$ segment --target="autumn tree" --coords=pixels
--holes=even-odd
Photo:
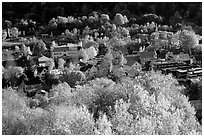
[[[3,81],[7,81],[9,83],[6,83],[13,87],[16,86],[18,85],[16,85],[18,80],[23,73],[24,73],[24,69],[21,67],[15,67],[11,66],[9,67],[5,69],[4,68],[4,72],[2,76],[3,80]],[[3,87],[5,86],[7,85],[3,85]]]
[[[60,69],[64,69],[64,65],[66,62],[64,59],[60,58],[58,60],[58,68]]]
[[[179,39],[181,42],[181,48],[187,52],[191,55],[192,54],[191,52],[192,48],[196,47],[197,46],[199,42],[199,38],[197,36],[194,31],[184,30],[180,32],[178,32],[179,34]]]
[[[47,50],[46,45],[42,40],[37,40],[36,44],[34,45],[33,52],[34,55],[38,55],[45,54],[43,53]]]
[[[81,58],[81,59],[84,63],[88,61],[87,60],[89,59],[89,57],[85,49],[81,49],[80,52],[79,58]]]
[[[78,83],[79,84],[83,83],[86,79],[85,74],[83,72],[79,71],[72,71],[72,72],[65,74],[64,75],[59,77],[59,80],[62,82],[67,82],[71,87],[75,87]]]
[[[46,60],[46,66],[50,67],[47,69],[49,69],[49,73],[55,66],[54,60],[50,58],[47,62]]]

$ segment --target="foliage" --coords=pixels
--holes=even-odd
[[[33,54],[38,56],[39,55],[43,55],[47,49],[46,46],[46,44],[42,41],[44,40],[39,40],[37,39],[33,49]]]
[[[40,135],[46,134],[50,134],[51,129],[50,116],[48,112],[44,110],[39,108],[35,109],[30,109],[28,105],[28,101],[29,100],[24,97],[20,97],[15,91],[10,88],[11,89],[7,89],[3,90],[2,97],[2,133],[8,135],[22,135],[26,134],[31,135],[42,134]]]
[[[88,59],[93,59],[97,54],[97,53],[96,49],[92,46],[86,49],[85,49],[87,56],[88,54]]]
[[[202,46],[203,45],[199,44],[198,45],[194,47],[193,51],[194,55],[198,54],[202,54]]]
[[[81,57],[83,62],[88,62],[86,61],[90,58],[89,57],[86,50],[85,49],[81,49],[79,57],[80,56]]]
[[[178,23],[173,29],[172,26],[156,24],[164,20],[155,14],[145,14],[141,18],[130,14],[134,11],[125,10],[120,12],[120,8],[125,9],[132,6],[125,4],[113,5],[113,12],[107,14],[103,14],[95,12],[89,15],[76,18],[71,16],[63,17],[71,6],[64,9],[59,6],[55,9],[49,11],[49,7],[53,7],[51,2],[51,5],[42,7],[45,12],[42,13],[45,21],[50,21],[46,29],[46,33],[59,34],[67,40],[76,38],[82,40],[83,49],[80,49],[79,57],[85,64],[90,59],[91,64],[98,54],[103,56],[99,66],[93,66],[89,72],[82,73],[79,69],[78,58],[74,58],[68,68],[64,68],[65,60],[61,59],[58,60],[58,68],[63,70],[63,75],[55,76],[47,73],[45,76],[45,92],[41,92],[29,99],[23,94],[10,88],[5,89],[5,85],[16,86],[23,81],[26,76],[29,78],[33,77],[33,70],[36,65],[32,59],[28,59],[28,54],[38,55],[47,54],[48,52],[46,45],[43,41],[35,38],[20,39],[24,43],[20,49],[17,45],[14,52],[4,50],[8,60],[14,58],[12,53],[19,62],[28,68],[24,73],[24,68],[18,67],[8,67],[3,69],[2,112],[2,130],[3,134],[9,134],[13,135],[17,134],[48,135],[76,135],[92,134],[103,135],[185,135],[194,135],[202,133],[201,128],[195,116],[196,115],[195,108],[189,103],[189,99],[183,94],[185,90],[172,75],[163,75],[159,72],[141,72],[142,65],[137,64],[130,67],[123,65],[127,62],[124,57],[122,52],[118,52],[117,49],[127,48],[132,55],[136,51],[153,50],[158,49],[173,50],[179,47],[190,54],[192,49],[194,50],[194,56],[201,54],[202,46],[198,44],[201,38],[196,35],[191,26],[184,26]],[[12,22],[5,20],[3,23],[3,40],[7,39],[7,29],[10,32],[9,28],[14,27],[12,37],[18,37],[18,28],[12,26]],[[36,26],[34,21],[21,19],[19,25],[20,30],[33,31]],[[201,96],[202,92],[202,82],[192,84],[189,90],[191,93],[190,97]],[[75,9],[86,15],[93,5],[82,4],[83,8]],[[176,11],[175,15],[169,20],[176,24],[181,18],[180,11]],[[52,58],[45,63],[49,68],[49,73],[56,66]],[[153,7],[149,7],[146,9],[154,9],[155,4]],[[50,17],[54,15],[58,18],[57,19]],[[174,29],[176,29],[177,33],[173,33]],[[36,6],[30,9],[35,10]],[[11,3],[8,7],[13,7]],[[164,3],[161,7],[166,7]],[[138,13],[142,16],[143,12]],[[33,47],[31,52],[30,45]],[[47,5],[42,2],[41,5]],[[114,20],[109,19],[114,17]],[[50,14],[49,17],[46,12]]]
[[[66,82],[72,87],[76,86],[76,85],[81,83],[85,81],[86,79],[85,74],[83,72],[79,71],[72,71],[72,72],[65,74],[64,75],[59,77],[59,80],[62,82]]]
[[[201,99],[202,101],[202,80],[201,80],[194,82],[192,81],[189,90],[188,88],[189,92],[188,90],[189,98],[192,100],[196,100]]]
[[[54,60],[50,58],[47,62],[46,60],[46,66],[50,67],[48,69],[50,72],[55,66]]]
[[[116,133],[121,134],[142,134],[142,135],[146,134],[150,135],[151,134],[160,134],[164,135],[171,134],[201,134],[201,127],[199,127],[198,123],[195,118],[195,109],[191,106],[186,97],[179,92],[179,87],[174,85],[176,84],[173,79],[171,80],[171,76],[168,76],[166,80],[162,79],[162,74],[151,73],[145,78],[147,78],[144,82],[145,86],[144,88],[141,84],[133,86],[133,89],[128,89],[129,93],[129,103],[124,103],[123,101],[118,104],[116,103],[116,112],[112,120],[114,126],[113,127]],[[160,84],[164,85],[162,88]],[[138,78],[142,80],[144,78]],[[141,80],[139,83],[143,83]],[[151,79],[154,77],[154,80]],[[146,85],[148,83],[149,85]]]
[[[179,39],[181,42],[181,47],[190,54],[191,54],[191,49],[198,45],[199,41],[197,36],[194,31],[193,31],[184,30],[180,32],[179,35]]]
[[[11,89],[3,90],[3,134],[97,134],[138,135],[148,135],[152,134],[161,135],[175,134],[178,135],[189,134],[193,135],[197,134],[201,134],[201,127],[195,117],[195,110],[188,101],[188,98],[182,94],[183,88],[179,86],[177,81],[170,75],[165,76],[157,72],[150,72],[145,74],[141,74],[136,78],[133,79],[129,78],[122,79],[118,84],[106,78],[98,78],[87,83],[82,86],[76,86],[76,89],[71,89],[67,83],[62,83],[53,87],[49,94],[50,102],[48,106],[44,110],[39,108],[35,109],[30,109],[27,104],[29,104],[25,97],[21,97]],[[9,125],[13,122],[12,126]]]
[[[66,62],[64,59],[60,58],[58,60],[58,67],[59,69],[63,69],[64,67],[64,65]]]
[[[119,13],[117,13],[114,18],[114,23],[117,25],[122,25],[128,22],[127,17],[125,16],[123,16]]]
[[[50,89],[49,95],[51,99],[51,103],[53,104],[54,103],[55,105],[59,105],[61,103],[69,101],[70,100],[68,100],[71,95],[71,88],[65,81],[64,83],[60,83],[57,85],[53,85],[51,91]]]
[[[94,123],[93,119],[91,115],[86,108],[87,107],[79,107],[79,108],[75,106],[65,106],[61,105],[61,106],[55,108],[54,111],[55,115],[54,124],[54,129],[56,134],[61,135],[65,134],[68,135],[91,135],[95,134],[94,131],[95,130]]]
[[[2,30],[2,40],[4,41],[7,37],[7,32],[4,28],[4,30]]]
[[[2,77],[3,78],[3,82],[4,80],[10,82],[10,86],[16,86],[17,82],[22,74],[23,74],[24,70],[22,67],[15,67],[9,66],[8,68],[4,69]],[[5,86],[4,84],[3,87]]]
[[[11,28],[10,32],[10,36],[14,38],[17,38],[19,34],[18,29],[19,28],[14,27],[12,28]]]
[[[59,84],[60,81],[59,80],[58,76],[57,76],[53,74],[46,73],[44,78],[45,80],[46,87],[47,85],[50,89],[52,86],[52,85],[56,85]]]
[[[109,50],[105,55],[103,58],[103,59],[100,64],[99,69],[98,77],[105,76],[110,72],[112,71],[112,66],[113,56],[111,51]]]
[[[96,123],[97,125],[97,127],[96,134],[101,135],[112,135],[113,133],[112,132],[112,128],[111,130],[112,125],[110,121],[108,120],[106,115],[104,114],[100,116]]]

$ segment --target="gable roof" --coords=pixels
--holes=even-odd
[[[190,59],[190,58],[189,54],[179,54],[179,57],[182,59]]]
[[[51,59],[45,56],[43,56],[37,59],[39,60],[37,61],[42,62],[47,61]]]
[[[37,72],[40,73],[45,69],[46,70],[48,70],[48,66],[44,67],[37,67]]]
[[[69,50],[69,47],[65,46],[60,46],[58,47],[53,47],[55,48],[51,51],[54,52],[65,52]]]
[[[149,51],[145,52],[141,52],[140,55],[141,59],[148,59],[155,58],[155,52],[153,51]]]
[[[177,54],[179,55],[174,55],[174,60],[182,60],[183,61],[191,59],[189,58],[191,57],[187,54]]]
[[[139,62],[140,58],[140,55],[136,54],[138,55],[135,55],[125,56],[125,58],[127,61],[126,65],[129,66],[131,66],[137,62]]]
[[[142,67],[142,65],[140,63],[136,62],[131,66],[134,67]]]
[[[117,48],[119,49],[117,50],[120,50],[124,55],[128,54],[128,50],[126,46],[123,47],[121,46]]]
[[[41,84],[42,83],[38,77],[35,77],[31,78],[27,81],[24,82],[26,86],[27,85],[32,85]]]

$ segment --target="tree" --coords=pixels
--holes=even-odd
[[[199,42],[199,38],[197,36],[194,31],[184,30],[180,32],[179,33],[179,39],[181,42],[181,48],[187,52],[191,55],[192,53],[191,54],[191,49],[197,46]]]
[[[64,59],[60,58],[58,60],[58,69],[64,69],[64,65],[66,62]]]
[[[28,46],[27,49],[27,53],[28,55],[32,55],[32,53],[30,49],[30,46]]]
[[[79,84],[83,83],[86,79],[86,77],[84,73],[80,71],[72,71],[72,72],[65,74],[64,75],[59,77],[59,80],[62,82],[67,82],[72,88],[76,86],[78,84]]]
[[[20,52],[20,50],[19,46],[15,46],[15,52]]]
[[[11,31],[10,35],[11,33],[11,37],[17,38],[19,34],[18,29],[15,27],[13,27],[13,29],[12,27],[10,31]]]
[[[199,44],[193,48],[193,52],[195,56],[197,54],[202,54],[202,46],[203,45]]]
[[[43,53],[47,50],[46,45],[42,40],[37,40],[36,44],[34,46],[33,53],[34,55],[38,55],[45,54]]]
[[[22,67],[15,67],[11,66],[5,69],[3,75],[3,79],[9,82],[11,84],[9,85],[13,87],[17,86],[17,83],[21,75],[23,74],[24,70]]]
[[[83,59],[82,60],[84,63],[88,61],[87,60],[89,59],[89,57],[85,49],[81,49],[79,57]]]
[[[55,67],[55,65],[54,60],[50,58],[47,62],[46,60],[46,66],[50,67],[48,68],[49,72]]]
[[[93,59],[97,54],[97,53],[96,49],[92,46],[86,49],[85,49],[87,56],[88,54],[88,59]]]
[[[105,76],[112,71],[113,63],[112,65],[113,57],[112,52],[109,50],[104,57],[100,64],[99,69],[99,74],[98,72],[99,77],[104,76]]]
[[[114,24],[118,25],[122,25],[126,23],[124,18],[121,14],[117,13],[114,18]]]
[[[7,37],[7,31],[4,29],[2,32],[2,40],[4,41]]]
[[[27,48],[24,43],[21,47],[21,51],[25,57],[26,55],[27,57],[28,50],[27,52]]]

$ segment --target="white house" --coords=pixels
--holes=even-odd
[[[190,60],[190,56],[187,54],[179,53],[181,54],[175,55],[173,57],[174,60],[179,62],[188,61]]]
[[[43,56],[39,58],[38,59],[39,66],[41,66],[45,67],[46,66],[46,62],[50,60],[51,59],[45,56]]]
[[[67,45],[59,46],[57,46],[53,47],[52,51],[51,51],[53,59],[54,58],[58,58],[64,56],[71,57],[75,57],[79,55],[79,52],[82,47],[81,43],[77,44],[73,44],[69,43]]]

